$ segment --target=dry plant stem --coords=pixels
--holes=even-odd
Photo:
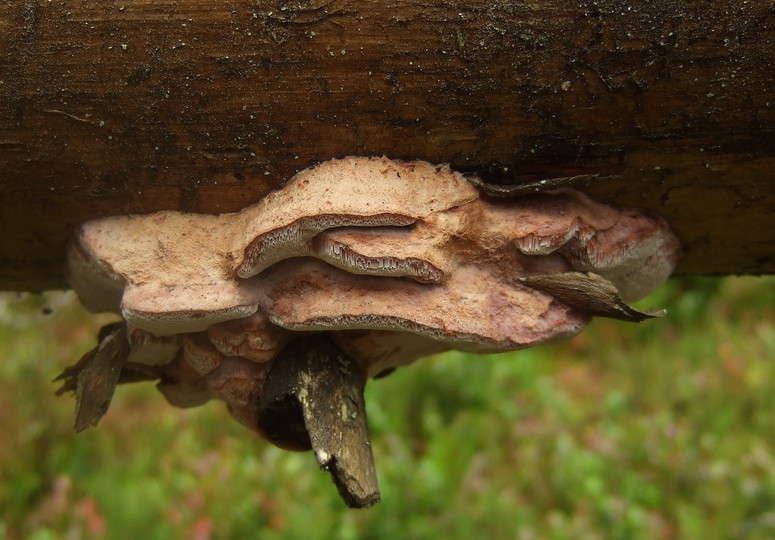
[[[259,428],[267,438],[279,446],[299,450],[312,449],[321,469],[330,472],[340,494],[347,505],[354,508],[367,508],[377,503],[380,497],[372,449],[369,437],[363,392],[365,377],[357,362],[343,353],[326,334],[316,334],[299,338],[292,342],[276,357],[265,382],[259,404],[258,420]]]

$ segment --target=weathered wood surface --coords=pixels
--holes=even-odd
[[[322,0],[127,0],[123,2],[19,0],[0,4],[0,288],[33,289],[63,286],[62,257],[71,227],[91,217],[171,208],[199,212],[229,212],[250,204],[299,170],[321,160],[356,154],[441,162],[506,183],[580,174],[616,175],[586,188],[600,200],[652,209],[669,219],[688,251],[678,271],[685,273],[775,273],[775,5],[769,0],[691,2],[667,0],[631,3],[609,0],[442,1]]]
[[[339,349],[331,338],[323,333],[293,340],[274,360],[265,381],[259,403],[258,423],[265,436],[280,447],[298,450],[312,450],[321,469],[329,472],[342,498],[349,507],[362,508],[373,506],[381,499],[368,429],[363,391],[366,377],[358,363]]]

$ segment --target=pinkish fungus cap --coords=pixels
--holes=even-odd
[[[122,216],[91,221],[81,226],[69,252],[69,281],[89,309],[119,313],[136,329],[157,337],[184,334],[182,354],[198,377],[206,377],[211,391],[244,416],[244,397],[255,394],[257,385],[238,385],[233,381],[262,373],[263,367],[299,332],[329,332],[340,347],[354,356],[368,375],[447,348],[484,352],[519,349],[571,336],[580,331],[594,314],[636,320],[647,315],[616,306],[646,295],[670,275],[681,251],[678,241],[662,220],[634,210],[604,206],[573,190],[563,189],[506,200],[485,199],[470,181],[446,167],[420,162],[399,162],[381,158],[353,157],[327,162],[299,173],[287,185],[237,214],[199,215],[168,211],[145,216]],[[176,366],[177,378],[191,384],[192,374]],[[585,288],[604,291],[593,299]],[[238,369],[231,358],[250,362]],[[169,349],[157,361],[171,361]]]

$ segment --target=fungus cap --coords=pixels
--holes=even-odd
[[[635,210],[604,206],[573,190],[563,189],[505,200],[489,200],[459,173],[423,162],[398,162],[380,158],[349,158],[327,162],[297,174],[286,186],[239,213],[212,216],[167,211],[145,216],[121,216],[88,222],[79,229],[69,255],[69,279],[90,309],[118,311],[132,325],[155,336],[204,332],[203,337],[183,342],[189,348],[205,339],[217,355],[267,362],[298,332],[333,332],[341,346],[357,352],[369,373],[411,361],[414,354],[453,348],[484,352],[517,349],[572,336],[583,328],[592,315],[609,313],[603,308],[591,313],[561,291],[569,286],[525,277],[594,271],[627,301],[642,297],[669,276],[680,254],[680,244],[663,221]],[[581,286],[606,286],[589,278]],[[413,343],[402,347],[397,340]]]

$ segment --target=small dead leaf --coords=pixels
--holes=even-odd
[[[589,272],[567,272],[563,273],[538,275],[520,278],[519,282],[523,284],[550,294],[559,301],[580,312],[593,316],[605,317],[632,322],[638,322],[651,318],[664,316],[664,311],[654,312],[646,312],[638,310],[626,304],[621,298],[618,290],[614,284],[597,274]]]
[[[85,356],[79,364],[84,363],[77,373],[76,384],[76,414],[75,429],[78,433],[90,426],[95,426],[108,410],[114,393],[130,351],[125,324],[107,326],[107,331],[101,332],[101,341],[97,348]],[[65,387],[69,384],[67,380]]]

